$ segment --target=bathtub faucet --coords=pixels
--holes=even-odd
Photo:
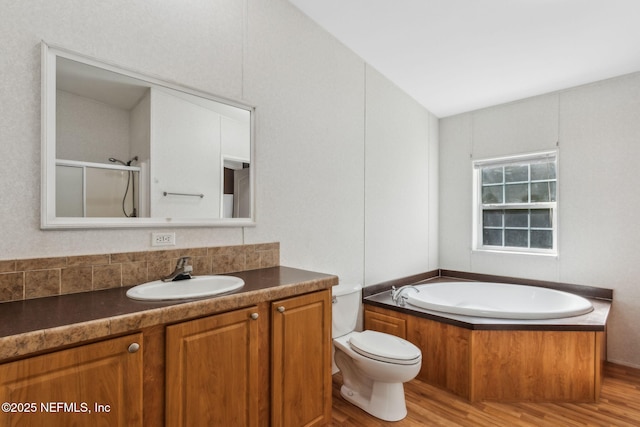
[[[391,299],[399,306],[405,306],[405,300],[408,298],[402,294],[405,290],[412,289],[418,293],[421,291],[413,285],[405,285],[398,289],[394,286],[392,286],[391,295]]]

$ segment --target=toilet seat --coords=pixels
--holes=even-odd
[[[350,347],[356,352],[366,357],[376,360],[391,363],[405,365],[409,365],[417,363],[421,361],[421,353],[420,349],[408,341],[396,336],[379,332],[367,330],[359,333],[353,333],[349,340]]]

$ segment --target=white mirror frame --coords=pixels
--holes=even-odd
[[[76,229],[121,228],[180,227],[236,227],[255,226],[256,209],[255,204],[255,107],[187,87],[172,83],[93,58],[73,52],[63,48],[47,44],[43,41],[41,45],[42,54],[41,75],[42,80],[41,95],[41,229]],[[56,217],[56,196],[55,192],[56,168],[56,61],[59,57],[81,62],[147,82],[151,86],[163,87],[216,101],[246,110],[250,112],[250,146],[251,165],[250,172],[250,191],[251,217],[247,218],[161,218],[147,217],[125,218]]]

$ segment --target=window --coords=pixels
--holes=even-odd
[[[556,151],[504,158],[473,161],[475,186],[475,211],[474,250],[496,250],[510,252],[519,252],[557,254],[557,155]]]

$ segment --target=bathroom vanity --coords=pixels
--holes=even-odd
[[[231,294],[185,302],[141,302],[128,299],[123,288],[3,304],[0,316],[0,400],[10,403],[0,414],[0,425],[11,426],[70,425],[74,423],[101,426],[210,426],[325,425],[331,420],[331,305],[330,288],[339,282],[336,276],[283,267],[273,267],[234,273],[246,282],[243,288]]]

